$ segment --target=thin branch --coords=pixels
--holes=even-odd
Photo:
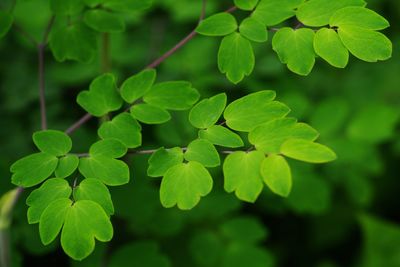
[[[45,55],[44,54],[45,45],[41,43],[42,44],[38,44],[37,48],[38,52],[38,70],[39,90],[40,109],[41,119],[41,129],[46,131],[47,127],[47,115],[46,108],[45,87],[45,83],[44,72],[45,72],[44,59]]]
[[[55,16],[53,15],[50,19],[43,35],[42,42],[46,47],[47,44],[49,35],[52,28],[55,20]]]
[[[195,28],[185,37],[172,48],[165,53],[160,57],[155,60],[146,67],[147,68],[154,68],[161,64],[162,62],[168,58],[178,50],[182,47],[194,37],[197,35],[196,28]],[[203,3],[201,13],[198,21],[198,25],[204,18],[206,13],[206,0],[203,0]]]
[[[155,153],[158,149],[149,149],[147,150],[129,150],[127,154],[132,155],[146,155]],[[91,155],[88,153],[79,153],[75,154],[72,154],[80,158],[84,157],[88,157]],[[227,150],[221,150],[223,151],[219,151],[219,153],[224,154],[231,154],[237,151]],[[184,151],[188,150],[187,149],[187,147],[182,147],[181,149]],[[165,149],[168,150],[170,149]],[[250,149],[252,149],[251,147]]]
[[[77,121],[66,130],[65,129],[65,133],[69,135],[79,128],[93,117],[91,114],[87,113]]]

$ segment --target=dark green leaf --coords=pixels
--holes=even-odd
[[[74,60],[82,62],[89,62],[93,59],[96,54],[97,50],[97,37],[94,31],[90,29],[82,23],[77,23],[75,24],[69,25],[62,27],[57,30],[51,32],[49,39],[49,44],[54,56],[56,60],[62,62],[66,60]]]
[[[85,12],[84,17],[84,21],[88,26],[97,31],[102,32],[112,33],[117,32],[123,32],[125,29],[125,22],[121,16],[116,13],[112,13],[104,10],[98,9],[90,10]]]

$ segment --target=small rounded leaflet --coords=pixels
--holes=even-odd
[[[291,171],[289,166],[285,158],[279,155],[273,154],[266,157],[263,161],[261,165],[261,173],[263,177],[264,182],[270,189],[274,193],[280,196],[285,197],[289,196],[292,186],[292,180]]]
[[[223,12],[211,16],[201,21],[196,30],[197,33],[208,36],[224,36],[229,34],[235,31],[238,27],[237,22],[234,16],[228,13],[224,12]]]
[[[218,67],[221,73],[225,74],[229,81],[236,84],[243,80],[245,76],[247,76],[251,74],[254,68],[255,62],[255,58],[253,48],[251,42],[247,39],[237,32],[234,32],[226,36],[225,36],[221,42],[218,53]]]
[[[245,152],[243,151],[237,151],[227,156],[223,164],[224,184],[224,188],[228,193],[235,192],[235,194],[239,199],[247,202],[254,203],[264,187],[260,169],[262,161],[265,157],[263,153],[258,151]]]
[[[224,112],[224,116],[227,126],[232,129],[238,131],[249,132],[259,125],[278,118],[286,116],[290,110],[287,106],[282,103],[273,100],[276,95],[274,91],[264,90],[246,96],[238,99],[228,105]]]
[[[178,164],[170,168],[165,174],[162,180],[160,190],[160,199],[163,206],[167,208],[170,208],[177,205],[179,209],[186,210],[192,209],[194,207],[199,203],[201,197],[205,196],[211,192],[213,184],[213,181],[211,176],[205,167],[201,164],[195,161],[190,161],[192,162]]]
[[[330,149],[323,145],[302,139],[289,139],[283,143],[280,149],[281,153],[286,156],[294,159],[311,163],[324,163],[332,161],[337,158],[336,154]]]
[[[62,156],[67,154],[72,148],[72,141],[69,136],[64,133],[60,131],[52,130],[46,130],[42,131],[36,132],[33,135],[33,141],[40,151],[56,156]]]
[[[192,125],[197,128],[202,129],[208,128],[216,123],[222,114],[225,108],[227,100],[227,97],[225,93],[221,93],[210,98],[202,100],[194,106],[191,110],[189,114],[189,120]]]
[[[80,92],[77,98],[77,103],[88,112],[94,116],[99,117],[103,116],[112,111],[115,111],[121,108],[123,102],[117,90],[116,83],[114,75],[110,74],[103,74],[92,81],[88,90]]]
[[[143,97],[152,87],[155,81],[156,77],[156,70],[152,69],[147,69],[140,72],[130,77],[124,81],[120,88],[121,96],[127,103],[133,104],[137,100]]]

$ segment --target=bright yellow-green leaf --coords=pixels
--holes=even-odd
[[[341,40],[335,30],[326,28],[322,28],[316,32],[314,40],[314,47],[315,53],[326,61],[333,66],[338,68],[342,68],[346,67],[349,59],[349,53],[347,49],[343,44]]]
[[[228,13],[224,12],[216,14],[215,14],[201,21],[197,28],[196,27],[196,32],[203,35],[212,36],[224,36],[229,34],[235,31],[236,30],[238,26],[236,20],[234,16]]]
[[[191,110],[189,116],[189,120],[193,126],[202,129],[207,128],[211,126],[216,123],[222,114],[224,109],[226,105],[227,97],[225,93],[221,93],[210,98],[204,99],[195,105]]]
[[[282,144],[280,151],[282,154],[288,157],[302,161],[313,163],[324,163],[332,161],[337,158],[336,154],[330,149],[323,145],[302,139],[290,139]]]
[[[274,193],[283,197],[287,197],[290,194],[292,186],[292,180],[291,171],[289,166],[285,158],[279,155],[272,154],[264,159],[261,165],[261,172],[263,179],[266,184]]]
[[[165,174],[162,180],[160,190],[160,199],[163,206],[169,208],[177,205],[179,209],[186,210],[192,209],[194,207],[200,202],[200,198],[210,193],[213,183],[212,177],[202,164],[192,160],[191,162],[178,164],[170,168]]]
[[[196,139],[189,144],[186,151],[184,155],[184,158],[188,161],[196,161],[202,164],[203,166],[208,167],[215,167],[220,165],[220,158],[218,152],[215,148],[213,144],[209,141],[205,139]]]
[[[224,188],[228,193],[235,192],[236,196],[240,199],[247,202],[255,202],[263,188],[263,181],[260,170],[261,164],[265,157],[263,153],[258,151],[247,152],[239,151],[227,156],[223,164],[224,182]]]
[[[204,130],[200,130],[199,133],[199,137],[208,140],[215,145],[216,145],[233,148],[242,147],[244,144],[240,136],[239,135],[224,127],[219,125],[214,125]]]

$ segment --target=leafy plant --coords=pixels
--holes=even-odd
[[[205,5],[197,28],[176,46],[144,69],[120,82],[110,70],[109,62],[103,62],[103,74],[93,79],[88,89],[77,94],[76,103],[88,113],[65,131],[47,130],[44,91],[43,64],[40,68],[41,78],[42,130],[34,133],[32,139],[38,151],[22,158],[10,166],[12,183],[20,189],[35,187],[27,199],[29,224],[39,224],[40,239],[44,245],[51,244],[60,234],[61,246],[67,255],[76,260],[83,260],[94,251],[95,241],[108,242],[113,238],[113,228],[110,218],[115,212],[109,187],[126,185],[131,179],[130,169],[135,168],[123,160],[130,154],[151,154],[148,161],[147,176],[161,179],[159,194],[161,204],[166,208],[177,207],[182,210],[191,210],[213,190],[215,168],[222,167],[224,188],[227,193],[234,193],[239,200],[252,203],[256,201],[266,185],[276,195],[288,198],[292,189],[292,159],[310,163],[327,163],[336,159],[336,154],[328,147],[315,141],[320,135],[313,127],[296,119],[288,106],[277,100],[275,90],[260,90],[230,101],[234,96],[220,93],[205,99],[189,81],[165,81],[157,76],[156,67],[197,34],[222,38],[219,48],[217,61],[219,70],[234,85],[251,75],[256,64],[254,45],[268,42],[272,33],[272,47],[279,59],[291,71],[300,75],[310,75],[318,56],[336,68],[347,67],[350,53],[363,61],[374,62],[391,58],[392,44],[386,36],[379,32],[389,26],[388,21],[367,7],[363,0],[287,0],[258,0],[245,1],[235,0],[232,8],[205,18]],[[126,26],[125,15],[130,16],[151,7],[153,1],[69,0],[65,1],[50,1],[52,16],[41,42],[28,35],[28,39],[37,45],[42,65],[44,50],[47,44],[58,62],[70,61],[88,62],[93,61],[97,53],[99,35],[106,47],[110,33],[125,32]],[[263,261],[272,262],[269,255],[258,249],[257,245],[266,235],[251,218],[239,219],[221,225],[221,234],[231,241],[220,266],[241,266],[242,255],[253,255]],[[162,147],[143,150],[143,127],[169,123],[181,111],[197,133],[197,137],[181,147]],[[88,151],[75,151],[70,135],[93,116],[102,121],[97,131],[98,140],[91,145]],[[144,250],[154,258],[157,266],[167,265],[154,244],[150,242],[128,246],[118,253],[123,254]],[[201,262],[202,256],[195,249],[198,244],[211,243],[218,247],[222,240],[212,232],[207,232],[192,239],[192,248]],[[0,38],[8,32],[13,22],[12,12],[0,11]],[[360,115],[359,124],[364,124],[364,115]],[[348,130],[357,137],[357,128]],[[243,229],[252,229],[250,233],[242,233]]]

